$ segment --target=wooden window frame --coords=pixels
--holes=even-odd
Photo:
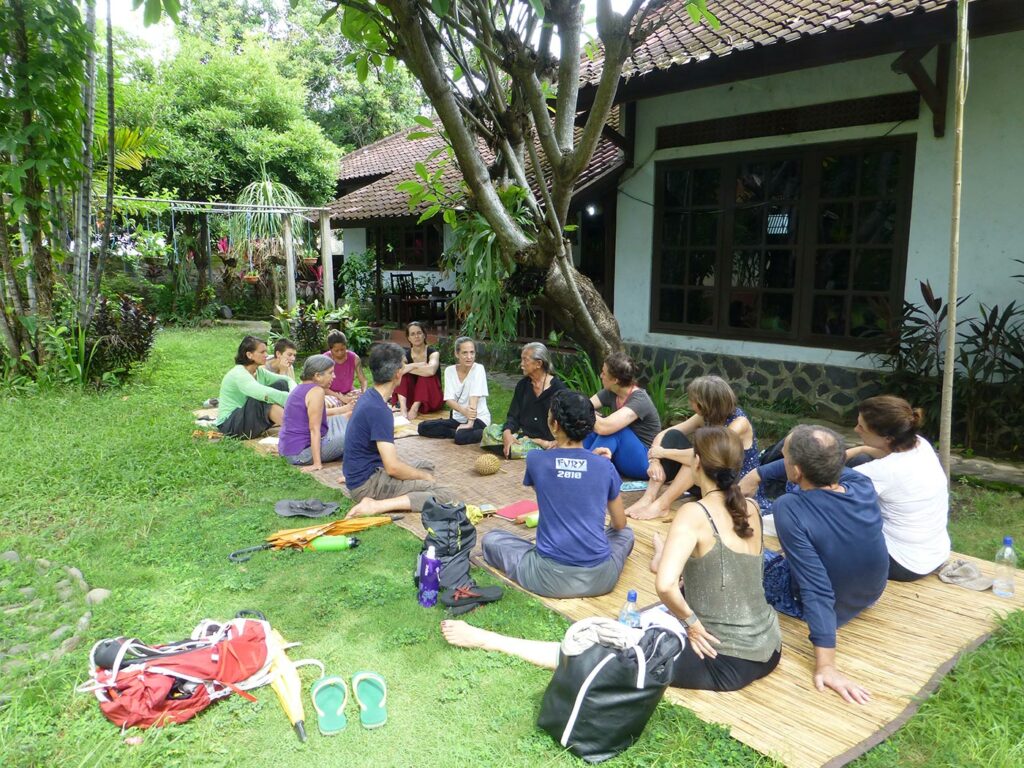
[[[444,231],[434,222],[430,221],[418,224],[413,221],[393,221],[378,224],[368,229],[368,243],[374,247],[379,257],[382,269],[393,270],[399,269],[417,271],[440,271],[440,260],[444,250]],[[422,232],[426,246],[426,260],[413,262],[409,260],[407,250],[403,244],[389,252],[386,247],[389,233],[400,233],[402,237],[410,233],[415,234],[417,230]],[[436,253],[430,253],[430,236],[436,238]],[[434,230],[433,235],[429,234],[430,229]]]
[[[901,153],[901,171],[894,197],[896,204],[896,225],[893,234],[889,297],[894,323],[898,323],[902,314],[916,157],[916,135],[903,135],[878,139],[846,141],[663,161],[655,163],[655,192],[652,246],[649,327],[651,332],[771,343],[798,346],[869,351],[885,346],[886,334],[871,338],[811,333],[814,288],[815,252],[818,247],[817,210],[820,200],[821,158],[828,154],[875,149],[898,149]],[[801,163],[801,191],[797,207],[798,231],[794,251],[796,258],[792,328],[787,333],[756,328],[735,328],[728,325],[729,292],[731,288],[734,214],[737,207],[730,183],[734,183],[737,167],[743,163],[770,162],[796,157]],[[720,169],[719,196],[720,214],[717,234],[713,313],[711,326],[659,320],[664,221],[666,204],[665,178],[668,171],[706,168],[716,166]],[[849,296],[881,292],[857,291],[851,286],[839,293]]]

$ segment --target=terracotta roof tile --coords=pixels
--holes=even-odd
[[[338,180],[344,182],[383,176],[343,196],[327,206],[332,219],[344,222],[388,218],[401,218],[420,213],[428,207],[425,203],[411,212],[407,193],[396,190],[397,185],[404,181],[417,179],[414,168],[417,161],[422,161],[435,149],[444,146],[443,140],[438,136],[414,140],[407,139],[408,134],[423,129],[416,128],[397,133],[347,154],[341,159]],[[608,140],[602,139],[588,165],[577,182],[576,191],[580,191],[622,165],[625,154]],[[442,177],[447,190],[456,191],[461,180],[461,173],[454,161],[446,170]],[[435,170],[442,159],[438,158],[427,166]],[[484,150],[485,159],[490,159],[490,154]],[[534,180],[534,193],[539,193]]]
[[[801,38],[915,13],[929,13],[953,4],[954,0],[783,0],[714,0],[708,6],[722,23],[717,31],[706,24],[695,25],[687,12],[684,0],[670,0],[662,11],[666,22],[636,50],[623,69],[623,76],[627,79],[654,71],[698,62],[754,47],[794,41]],[[583,83],[595,85],[600,75],[600,56],[594,60],[584,59],[581,69]]]

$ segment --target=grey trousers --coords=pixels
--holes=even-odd
[[[327,422],[328,428],[327,434],[322,437],[320,451],[322,463],[331,462],[341,458],[343,454],[347,424],[347,416],[337,415],[328,418]],[[312,447],[308,447],[295,456],[284,456],[291,464],[304,466],[312,464]]]
[[[350,495],[357,503],[366,497],[378,500],[408,495],[410,502],[411,510],[418,513],[422,512],[424,506],[431,497],[442,503],[455,503],[459,501],[454,491],[446,487],[435,485],[432,481],[418,480],[399,480],[388,475],[382,466],[364,483],[355,489],[349,489]],[[428,461],[420,461],[415,464],[416,468],[432,471],[434,467],[433,463]]]
[[[556,598],[603,596],[613,590],[634,544],[634,531],[628,527],[618,530],[608,526],[605,531],[612,552],[608,560],[596,566],[585,567],[566,565],[539,554],[534,544],[508,531],[497,530],[486,533],[481,540],[483,555],[487,563],[501,570],[518,584],[537,595]]]

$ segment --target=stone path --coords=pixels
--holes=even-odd
[[[92,618],[92,608],[110,596],[110,590],[90,587],[78,568],[56,564],[44,558],[22,557],[17,551],[0,552],[0,678],[3,682],[3,689],[0,693],[0,706],[6,703],[8,694],[15,679],[32,673],[33,667],[51,663],[80,646],[85,637]]]

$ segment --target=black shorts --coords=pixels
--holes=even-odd
[[[672,686],[687,689],[718,691],[734,691],[739,690],[772,672],[781,659],[781,651],[777,651],[767,660],[763,662],[750,661],[720,654],[714,658],[706,656],[702,659],[698,657],[691,644],[687,642],[682,652],[674,662]]]
[[[228,436],[244,439],[251,439],[262,434],[272,427],[273,423],[269,416],[273,404],[256,400],[252,398],[247,398],[245,404],[231,413],[225,421],[218,426],[219,431]],[[273,388],[288,392],[287,382],[279,381],[269,385]]]

